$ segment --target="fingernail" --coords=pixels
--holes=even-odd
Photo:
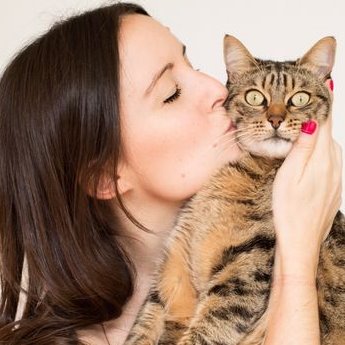
[[[317,123],[315,121],[309,120],[311,121],[304,122],[302,125],[301,130],[303,133],[310,134],[310,135],[314,133],[317,127]]]
[[[334,83],[332,79],[330,79],[329,86],[331,91],[335,90],[334,89]]]

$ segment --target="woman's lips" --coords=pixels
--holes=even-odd
[[[236,127],[232,121],[230,119],[230,123],[226,131],[224,132],[226,133],[230,132],[236,129]]]

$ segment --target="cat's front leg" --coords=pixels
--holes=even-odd
[[[324,337],[322,337],[321,341],[321,345],[344,345],[345,338],[345,334],[344,330],[340,330],[339,332],[336,331]]]
[[[202,345],[206,344],[213,345],[238,345],[255,329],[263,322],[263,316],[268,304],[272,266],[272,262],[271,258],[273,254],[272,249],[261,253],[258,260],[258,253],[246,254],[231,264],[226,266],[223,270],[216,275],[206,291],[200,297],[200,302],[190,325],[189,329],[185,332],[178,345]]]
[[[199,307],[193,320],[189,328],[177,344],[180,345],[202,345],[206,344],[211,345],[235,345],[240,343],[244,336],[254,328],[259,315],[257,310],[253,308],[248,308],[248,305],[244,305],[240,303],[227,302],[222,298],[214,296],[208,296]]]

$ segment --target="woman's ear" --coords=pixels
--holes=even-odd
[[[130,170],[125,164],[120,162],[115,170],[111,165],[104,168],[101,176],[97,182],[97,187],[95,186],[94,181],[89,181],[87,188],[87,194],[95,198],[102,200],[108,200],[116,198],[118,194],[121,196],[133,189],[133,183],[131,183],[130,175]]]
[[[107,173],[104,174],[99,181],[97,188],[96,195],[97,199],[107,200],[112,199],[116,197],[117,193],[122,196],[126,193],[132,189],[132,185],[127,177],[125,169],[119,168],[117,176],[111,176],[111,174]]]
[[[102,200],[108,200],[112,199],[116,197],[116,182],[115,177],[110,176],[107,172],[100,179],[98,183],[95,195],[96,198]]]
[[[133,189],[133,187],[129,180],[126,176],[126,174],[121,173],[123,174],[117,176],[117,183],[118,193],[122,196]]]

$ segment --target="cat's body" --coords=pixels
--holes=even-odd
[[[169,239],[163,261],[160,265],[149,295],[125,344],[130,345],[195,345],[262,345],[266,324],[266,312],[268,304],[274,256],[275,238],[272,211],[272,185],[276,173],[293,142],[297,138],[302,122],[313,117],[321,121],[326,118],[330,109],[330,96],[321,79],[327,77],[330,71],[322,70],[323,75],[310,67],[314,52],[306,54],[301,63],[282,63],[254,60],[235,38],[228,38],[231,42],[225,56],[229,78],[227,107],[238,128],[238,139],[243,148],[255,154],[247,154],[237,163],[223,167],[200,192],[195,195],[183,209]],[[329,235],[322,246],[317,277],[322,345],[345,345],[345,218],[339,211]],[[307,94],[310,102],[303,105],[303,115],[300,110]],[[249,127],[251,134],[246,136],[245,130]]]

